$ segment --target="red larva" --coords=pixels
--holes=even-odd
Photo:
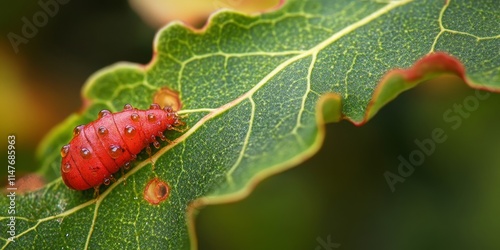
[[[107,110],[100,111],[98,119],[85,125],[77,126],[74,131],[74,136],[70,142],[61,148],[62,161],[61,166],[61,172],[64,183],[69,187],[76,190],[85,190],[94,187],[98,187],[102,184],[108,184],[113,178],[112,174],[116,173],[121,167],[128,168],[137,155],[152,142],[157,149],[160,145],[155,137],[160,137],[161,141],[166,139],[162,131],[175,129],[175,127],[183,124],[175,113],[169,106],[162,110],[158,104],[152,104],[148,110],[138,110],[127,104],[122,112],[112,113]]]

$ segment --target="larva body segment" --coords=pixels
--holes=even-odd
[[[182,124],[175,112],[169,107],[162,109],[156,104],[152,104],[149,110],[138,110],[127,104],[123,111],[115,113],[104,110],[99,113],[99,118],[85,125],[81,125],[75,128],[73,137],[69,144],[62,147],[61,152],[62,159],[61,168],[61,173],[64,183],[69,187],[76,190],[85,190],[93,187],[97,187],[113,178],[112,175],[118,171],[121,167],[129,165],[143,149],[151,143],[158,147],[157,135],[164,141],[163,131],[172,129]]]

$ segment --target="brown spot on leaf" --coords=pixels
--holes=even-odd
[[[43,187],[46,183],[45,179],[40,175],[34,173],[30,173],[30,174],[25,175],[20,178],[15,182],[15,186],[6,186],[9,188],[13,188],[13,187],[17,188],[16,192],[17,194],[21,194],[37,190]]]
[[[179,111],[182,107],[182,103],[179,96],[179,92],[178,92],[167,87],[164,87],[157,91],[153,98],[153,103],[159,104],[162,108],[166,107],[170,107],[175,111]]]
[[[170,188],[167,183],[156,177],[150,181],[148,183],[145,188],[144,193],[144,199],[148,202],[153,205],[157,205],[168,198],[170,192]]]

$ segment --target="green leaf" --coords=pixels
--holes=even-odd
[[[425,80],[449,73],[462,77],[473,87],[498,91],[500,86],[500,29],[497,22],[500,18],[494,0],[470,1],[374,1],[288,0],[278,11],[251,17],[225,10],[213,16],[205,30],[195,31],[178,24],[169,25],[159,32],[155,44],[155,56],[148,66],[120,63],[99,71],[89,80],[83,91],[86,101],[82,113],[73,115],[51,132],[39,148],[38,156],[44,161],[40,172],[52,180],[44,189],[16,197],[16,242],[10,242],[2,235],[5,248],[49,248],[90,249],[103,248],[182,249],[196,246],[192,221],[196,208],[202,205],[241,199],[262,179],[296,165],[316,152],[323,142],[323,123],[347,119],[357,124],[365,123],[388,102],[404,91]],[[92,190],[82,192],[69,190],[60,179],[60,148],[70,140],[74,126],[94,120],[100,109],[120,110],[126,102],[144,110],[163,86],[179,91],[183,105],[181,113],[189,129],[182,133],[166,133],[174,143],[165,144],[150,157],[144,152],[129,171],[94,199]],[[169,198],[158,206],[150,205],[142,196],[147,182],[156,177],[167,182],[171,190]],[[11,215],[4,214],[1,218],[3,233]],[[9,201],[5,196],[0,199],[1,207],[8,207]]]

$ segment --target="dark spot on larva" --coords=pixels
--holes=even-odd
[[[125,104],[124,106],[124,110],[132,110],[133,108],[133,106],[129,104]]]
[[[155,122],[156,120],[156,116],[152,113],[148,113],[147,117],[149,122]]]
[[[136,121],[138,121],[140,117],[139,116],[137,113],[132,113],[130,116],[131,120]]]
[[[106,127],[102,126],[98,128],[98,131],[99,135],[104,135],[108,134],[108,129]]]
[[[90,150],[84,147],[82,149],[81,147],[80,154],[83,157],[81,158],[88,159],[91,157],[91,153]]]
[[[69,163],[65,163],[65,164],[61,166],[61,171],[65,173],[67,173],[71,171],[71,164]]]
[[[156,177],[147,183],[147,184],[144,191],[144,199],[148,202],[153,205],[157,205],[168,198],[170,191],[170,189],[167,183],[163,181]]]
[[[112,113],[108,110],[101,110],[98,114],[98,118],[101,118],[105,116],[109,115]]]
[[[67,155],[69,151],[70,147],[70,145],[68,144],[66,145],[64,145],[61,149],[60,153],[62,158],[65,158]]]
[[[109,150],[109,155],[114,159],[118,158],[119,157],[123,154],[124,150],[124,149],[119,146],[115,145],[110,145]]]
[[[154,103],[150,105],[150,109],[160,109],[160,106],[158,104]]]
[[[134,126],[128,125],[125,128],[125,135],[129,137],[134,137],[136,133],[136,128]]]
[[[80,125],[76,127],[75,127],[73,131],[73,136],[78,136],[83,128],[84,128],[84,125]]]

